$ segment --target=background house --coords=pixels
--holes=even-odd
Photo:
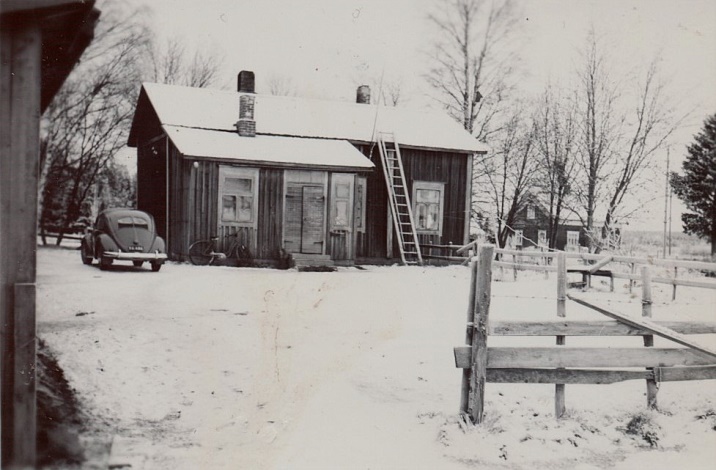
[[[517,211],[512,227],[512,246],[519,249],[534,247],[547,249],[549,245],[549,212],[536,201],[530,201]],[[580,221],[571,219],[566,219],[560,223],[557,229],[555,245],[555,250],[572,251],[579,251],[584,247],[589,247],[589,240],[587,234]]]
[[[388,196],[375,136],[381,131],[393,133],[399,143],[420,242],[436,244],[466,244],[469,233],[469,204],[473,154],[486,152],[486,148],[446,115],[370,105],[370,90],[364,86],[358,89],[356,103],[350,103],[255,94],[253,72],[239,73],[237,92],[143,83],[128,143],[138,151],[138,208],[154,215],[160,233],[168,242],[168,252],[173,259],[184,259],[192,242],[215,235],[237,234],[255,261],[270,262],[280,261],[284,253],[316,262],[354,263],[392,259],[398,256],[388,204]]]

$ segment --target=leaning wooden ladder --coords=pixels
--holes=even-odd
[[[388,193],[388,197],[395,231],[397,238],[402,262],[407,265],[422,265],[422,258],[405,177],[402,160],[398,143],[393,133],[379,132],[377,138],[381,160]]]

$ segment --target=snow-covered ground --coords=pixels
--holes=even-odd
[[[553,418],[553,385],[517,385],[487,384],[486,421],[481,427],[467,427],[457,419],[462,372],[454,367],[452,348],[463,343],[470,270],[464,267],[391,267],[345,268],[326,273],[168,264],[158,273],[117,264],[110,272],[81,264],[78,251],[42,248],[38,257],[38,331],[58,359],[89,417],[85,439],[116,443],[147,469],[342,469],[589,468],[713,469],[716,458],[716,380],[661,384],[659,396],[660,413],[644,413],[645,421],[657,446],[626,432],[627,423],[645,410],[645,384],[638,380],[612,385],[566,386],[568,417],[558,421]],[[521,273],[518,281],[494,281],[491,318],[555,318],[555,277],[545,281],[541,275]],[[716,292],[680,287],[677,302],[670,301],[670,287],[655,285],[654,319],[689,318],[716,320]],[[639,315],[641,300],[618,284],[616,294],[592,292],[588,295],[617,310]],[[495,344],[554,344],[554,339],[493,338]],[[603,319],[570,302],[567,317]],[[106,464],[106,447],[96,446],[88,466]],[[613,340],[613,346],[641,346],[640,336]],[[579,344],[605,345],[596,339],[579,339]],[[713,346],[716,342],[710,334],[700,339]]]

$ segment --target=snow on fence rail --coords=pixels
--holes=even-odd
[[[693,279],[679,278],[679,269],[686,270],[696,270],[706,272],[716,273],[716,263],[669,259],[643,258],[606,254],[564,253],[567,260],[579,260],[586,264],[569,266],[567,271],[582,274],[582,282],[585,287],[591,287],[591,277],[598,276],[610,278],[610,289],[614,290],[614,279],[622,279],[629,280],[629,289],[631,293],[635,281],[641,280],[641,275],[636,273],[637,267],[646,266],[664,268],[673,268],[673,277],[653,276],[650,282],[673,285],[672,299],[676,299],[676,286],[684,286],[711,289],[716,289],[716,281]],[[494,251],[501,258],[491,263],[501,269],[513,269],[513,278],[517,279],[517,271],[529,270],[533,271],[556,272],[558,268],[547,261],[559,256],[559,252],[546,252],[500,249]],[[628,266],[630,272],[604,268],[613,263]],[[541,263],[527,263],[524,259],[535,259]],[[504,261],[505,256],[512,256],[512,262]]]
[[[489,323],[492,269],[495,250],[493,246],[487,245],[480,248],[479,255],[471,261],[472,277],[467,318],[466,345],[454,348],[456,367],[463,369],[460,412],[475,424],[483,421],[485,382],[555,384],[555,415],[560,418],[565,412],[565,384],[606,384],[635,379],[645,380],[647,388],[647,406],[656,408],[658,383],[668,381],[716,379],[716,350],[701,345],[685,335],[693,334],[716,333],[716,322],[653,322],[649,320],[651,316],[651,279],[649,266],[642,267],[642,319],[634,318],[596,306],[568,294],[566,253],[557,253],[557,317],[566,317],[566,300],[571,299],[617,321],[581,321],[501,322]],[[586,348],[565,346],[566,336],[638,336],[644,337],[644,348]],[[556,336],[556,347],[487,347],[488,335],[537,336]],[[653,348],[653,335],[659,335],[687,348]],[[595,370],[586,368],[644,368],[641,370]]]

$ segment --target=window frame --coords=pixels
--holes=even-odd
[[[334,173],[331,178],[331,195],[330,199],[329,224],[331,230],[351,231],[353,224],[354,212],[354,178],[354,174]],[[338,223],[337,217],[339,212],[338,207],[339,202],[345,202],[346,218],[343,224]],[[345,186],[347,190],[346,196],[339,196],[339,186]]]
[[[258,194],[259,170],[255,168],[232,167],[228,166],[219,166],[219,173],[218,202],[218,212],[217,214],[219,226],[245,227],[256,228],[258,215]],[[251,221],[227,220],[223,219],[223,202],[224,196],[235,196],[238,205],[239,198],[249,195],[242,191],[231,191],[226,189],[226,178],[246,179],[251,180]]]
[[[445,182],[415,181],[413,182],[411,207],[416,230],[417,234],[434,235],[442,236],[443,229],[445,194]],[[437,220],[438,224],[438,229],[433,229],[419,228],[417,219],[418,207],[417,195],[419,190],[439,191],[438,214]]]
[[[536,217],[536,212],[535,207],[533,204],[529,204],[527,207],[526,219],[530,220],[534,220]]]
[[[354,212],[353,216],[354,218],[354,223],[356,232],[364,233],[366,230],[367,186],[367,178],[362,176],[357,176],[355,180]]]
[[[524,242],[524,234],[522,229],[518,229],[514,230],[514,246],[517,247],[522,247]]]
[[[547,230],[544,230],[538,229],[538,246],[545,247],[547,247],[549,240],[548,242],[547,234]]]
[[[571,247],[580,247],[579,243],[580,233],[579,231],[567,231],[566,246]],[[570,244],[570,238],[575,238],[576,236],[576,243],[572,244],[571,242]]]

